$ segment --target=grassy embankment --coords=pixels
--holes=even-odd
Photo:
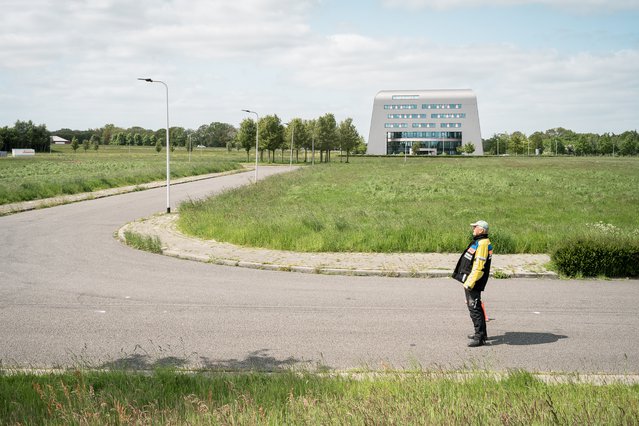
[[[585,233],[639,238],[639,222],[636,209],[639,204],[639,158],[523,158],[450,158],[410,158],[405,164],[402,158],[354,158],[350,164],[336,162],[326,165],[318,165],[268,179],[255,186],[246,186],[208,200],[182,203],[179,226],[185,232],[199,237],[243,245],[309,252],[319,251],[390,252],[456,252],[468,242],[470,222],[482,218],[491,224],[491,238],[498,253],[548,253],[560,241]]]
[[[35,157],[9,158],[0,159],[0,204],[39,199],[63,195],[87,192],[116,187],[166,180],[166,154],[164,150],[158,154],[153,147],[132,147],[116,146],[101,146],[98,151],[79,149],[75,154],[69,146],[57,146],[53,153],[38,153]],[[245,152],[229,151],[225,149],[207,149],[193,152],[190,161],[187,150],[180,148],[171,153],[171,176],[174,178],[227,171],[240,168],[240,163],[246,160]]]
[[[0,424],[288,424],[619,424],[636,424],[639,417],[639,385],[546,384],[523,372],[512,372],[501,381],[482,373],[460,380],[426,372],[387,374],[375,377],[337,376],[288,372],[267,374],[249,373],[234,374],[220,373],[183,374],[165,370],[158,370],[150,375],[120,371],[114,372],[70,372],[62,374],[32,375],[28,374],[0,375]]]

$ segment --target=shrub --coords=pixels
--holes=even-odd
[[[617,236],[598,236],[594,235],[567,239],[560,243],[551,255],[553,261],[560,273],[570,277],[582,276],[587,277],[603,276],[612,278],[617,277],[639,277],[639,242],[637,238]]]

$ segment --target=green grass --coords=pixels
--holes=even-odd
[[[161,254],[163,251],[161,242],[158,236],[151,236],[141,235],[137,233],[130,231],[125,231],[124,235],[126,244],[134,248],[141,250],[147,251],[152,253]]]
[[[389,374],[378,376],[333,376],[308,373],[211,373],[183,374],[168,370],[157,370],[149,375],[123,371],[103,372],[74,372],[38,375],[20,373],[0,376],[0,423],[5,424],[240,424],[452,424],[456,425],[479,424],[495,425],[514,424],[636,424],[639,417],[639,385],[545,384],[526,372],[512,372],[500,381],[487,374],[474,374],[463,380],[443,377],[439,374],[426,372]]]
[[[259,185],[240,188],[207,200],[182,203],[179,227],[185,232],[199,237],[243,245],[309,252],[333,251],[342,252],[457,252],[467,244],[470,234],[469,223],[481,218],[491,224],[491,237],[496,253],[549,253],[559,241],[578,235],[616,233],[639,239],[639,158],[514,158],[411,158],[405,164],[402,158],[354,158],[350,164],[336,162],[326,165],[318,165],[262,181]]]
[[[153,147],[132,147],[129,153],[128,147],[116,146],[101,146],[97,152],[92,150],[85,152],[80,148],[75,154],[69,146],[58,146],[53,153],[39,153],[34,157],[24,158],[0,158],[0,204],[32,200],[130,185],[134,185],[166,179],[166,151],[156,153]],[[177,148],[171,155],[171,174],[172,178],[227,171],[239,168],[241,163],[246,159],[245,152],[228,152],[224,149],[210,149],[192,152],[190,162],[185,148]]]

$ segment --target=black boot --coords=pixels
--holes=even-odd
[[[485,343],[485,339],[483,338],[475,338],[475,337],[468,343],[468,347],[476,347],[483,346]]]

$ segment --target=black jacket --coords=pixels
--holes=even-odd
[[[484,290],[489,276],[492,258],[493,248],[487,234],[483,234],[473,237],[473,240],[462,254],[453,273],[453,278],[463,283],[465,288],[474,289],[480,291]]]

